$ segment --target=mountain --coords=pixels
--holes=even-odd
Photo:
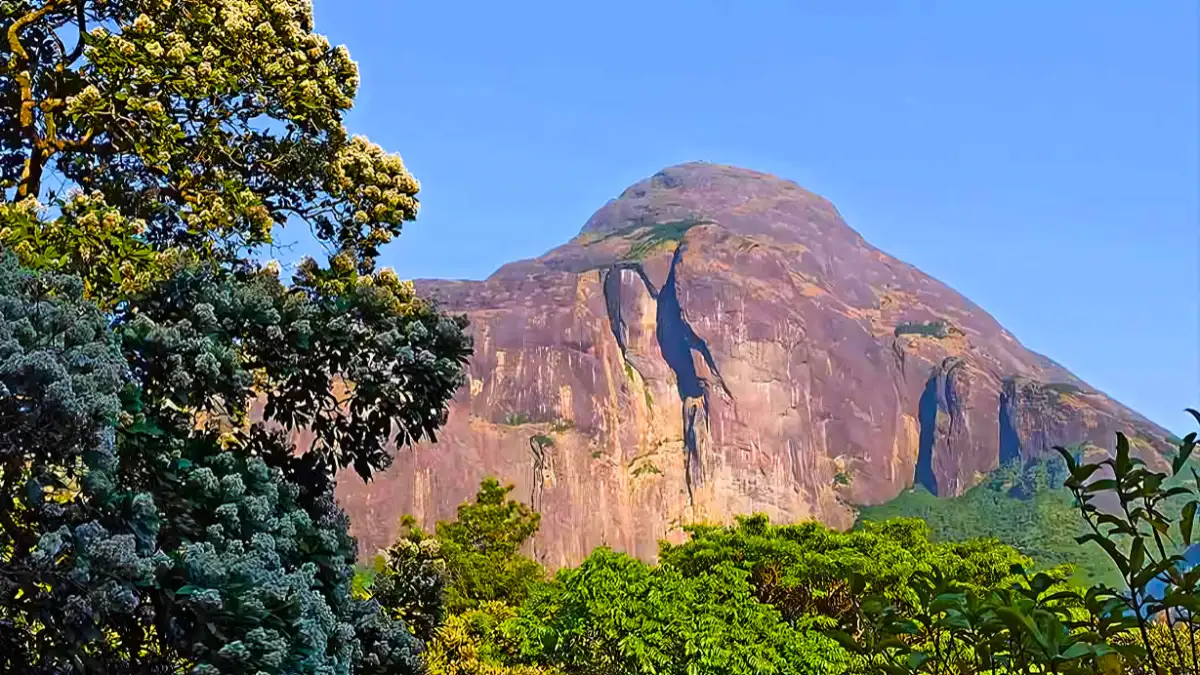
[[[507,264],[484,281],[417,281],[419,292],[471,320],[476,352],[438,443],[399,452],[394,466],[367,485],[352,476],[341,479],[338,492],[364,551],[388,545],[406,512],[427,524],[450,517],[489,474],[510,482],[544,514],[535,552],[549,566],[575,563],[600,544],[652,559],[661,538],[679,540],[681,524],[759,511],[779,522],[815,518],[835,526],[850,527],[858,505],[885,503],[916,483],[939,497],[961,495],[1007,460],[1046,458],[1059,443],[1111,447],[1115,431],[1124,431],[1145,455],[1160,463],[1169,433],[1082,381],[1050,359],[1027,349],[985,311],[941,282],[871,246],[844,222],[833,204],[791,182],[745,169],[702,163],[670,167],[632,186],[597,211],[573,240],[535,259]]]

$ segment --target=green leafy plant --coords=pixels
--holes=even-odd
[[[441,542],[419,528],[411,517],[406,517],[401,524],[408,531],[380,556],[369,591],[370,596],[395,618],[403,621],[416,637],[423,641],[429,641],[444,618],[444,598],[448,573],[446,561],[441,552]]]
[[[567,673],[722,673],[746,675],[837,672],[843,667],[838,655],[845,656],[832,642],[819,635],[793,630],[775,609],[756,600],[747,573],[726,562],[699,576],[688,576],[670,565],[652,567],[626,556],[600,548],[578,568],[560,572],[553,583],[540,585],[514,618],[503,625],[504,634],[517,645],[518,659],[538,665],[560,668]]]
[[[828,633],[849,650],[863,658],[865,672],[892,675],[924,673],[960,673],[964,675],[991,673],[1056,673],[1062,675],[1082,675],[1108,669],[1121,652],[1076,618],[1081,597],[1062,586],[1062,578],[1041,572],[1029,578],[1018,565],[1014,570],[1023,576],[1020,582],[1007,589],[971,588],[943,576],[938,569],[916,574],[909,582],[916,593],[916,603],[902,609],[889,602],[861,576],[852,578],[856,596],[861,598],[860,611],[851,625]]]
[[[894,330],[894,336],[899,337],[902,335],[910,334],[938,338],[944,338],[949,336],[949,325],[944,319],[924,322],[908,322],[897,325]]]
[[[537,531],[540,515],[525,505],[507,498],[514,486],[502,486],[498,481],[489,478],[482,483],[474,501],[459,505],[456,520],[439,522],[436,527],[436,534],[447,575],[446,609],[454,614],[473,609],[486,602],[500,602],[514,606],[519,605],[534,583],[544,577],[544,572],[540,565],[520,553],[522,546]]]
[[[1187,467],[1195,449],[1197,436],[1194,431],[1182,440],[1171,462],[1170,474],[1154,471],[1141,459],[1132,455],[1129,440],[1118,432],[1115,455],[1098,462],[1080,462],[1066,449],[1058,449],[1072,474],[1065,484],[1077,498],[1080,510],[1091,531],[1079,537],[1078,542],[1097,544],[1121,571],[1124,589],[1097,587],[1096,592],[1135,621],[1141,643],[1133,648],[1144,653],[1150,672],[1159,672],[1168,658],[1183,664],[1187,672],[1200,673],[1200,661],[1193,640],[1200,623],[1200,568],[1187,569],[1185,556],[1174,552],[1172,532],[1184,546],[1191,546],[1196,515],[1200,502],[1200,474],[1189,468],[1192,479],[1188,484],[1169,485]],[[1169,651],[1151,641],[1150,625],[1157,617],[1169,627]],[[1101,494],[1116,498],[1117,507],[1102,510],[1096,500]],[[1185,502],[1177,519],[1170,516],[1166,507],[1175,499]],[[1187,638],[1187,658],[1176,627],[1182,627]],[[1200,411],[1187,410],[1200,423]]]

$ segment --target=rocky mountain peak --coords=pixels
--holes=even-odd
[[[581,235],[585,237],[607,236],[636,230],[639,226],[677,222],[711,221],[744,235],[768,235],[786,240],[797,240],[813,237],[858,239],[858,235],[845,225],[836,209],[829,201],[791,181],[753,170],[703,162],[690,162],[666,168],[628,188],[597,211],[582,228]],[[793,231],[798,224],[808,226]]]
[[[370,552],[393,541],[400,515],[412,513],[427,526],[450,516],[487,475],[509,481],[544,515],[536,546],[538,557],[551,566],[577,562],[601,544],[653,559],[660,539],[680,539],[683,524],[763,511],[777,522],[816,518],[837,527],[852,524],[858,505],[881,503],[918,484],[940,496],[961,494],[1002,463],[1049,456],[1057,444],[1110,448],[1114,432],[1122,430],[1151,461],[1166,447],[1167,432],[1077,378],[1053,361],[1027,349],[984,310],[939,281],[869,245],[845,223],[831,203],[791,182],[745,169],[702,163],[673,166],[635,184],[597,211],[576,238],[536,259],[510,263],[482,282],[420,281],[419,291],[470,317],[476,347],[467,384],[458,394],[439,442],[398,454],[396,464],[368,486],[349,476],[338,487],[362,546]]]

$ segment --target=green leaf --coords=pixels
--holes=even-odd
[[[1189,414],[1195,419],[1196,419],[1197,423],[1200,423],[1200,411],[1190,408],[1186,408],[1185,411]]]
[[[1130,456],[1130,445],[1127,437],[1121,432],[1117,432],[1117,452],[1114,465],[1115,474],[1118,480],[1122,480],[1129,471],[1131,467]]]
[[[1192,536],[1198,502],[1194,500],[1187,503],[1183,509],[1180,518],[1180,527],[1185,545],[1190,545],[1192,540]]]
[[[1061,655],[1062,658],[1068,660],[1075,660],[1083,658],[1093,653],[1093,648],[1089,645],[1081,642],[1077,642],[1066,649]]]
[[[1142,537],[1137,537],[1132,540],[1129,557],[1129,568],[1132,570],[1140,570],[1143,566],[1145,562],[1145,541]]]
[[[1194,444],[1183,443],[1180,447],[1179,451],[1172,463],[1172,475],[1177,475],[1186,464],[1195,448]]]

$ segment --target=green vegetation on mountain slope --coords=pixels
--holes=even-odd
[[[982,482],[958,497],[939,498],[918,485],[882,505],[862,507],[857,522],[882,521],[899,517],[921,518],[927,525],[936,541],[952,541],[980,537],[991,537],[1016,548],[1041,564],[1051,566],[1069,564],[1076,568],[1075,579],[1084,585],[1099,581],[1119,583],[1119,572],[1101,552],[1078,544],[1075,538],[1086,533],[1087,528],[1072,495],[1062,484],[1066,477],[1066,467],[1057,459],[1026,464],[1010,463],[993,472]]]
[[[970,538],[991,537],[1014,547],[1044,566],[1071,565],[1074,569],[1073,579],[1084,587],[1095,583],[1120,584],[1120,571],[1100,549],[1080,545],[1076,539],[1089,531],[1073,495],[1062,483],[1069,475],[1062,460],[1055,458],[1028,462],[1011,462],[991,473],[978,485],[957,497],[939,498],[918,485],[884,504],[861,507],[856,528],[869,521],[883,521],[895,518],[919,518],[928,525],[933,539],[937,541],[957,541]],[[1167,487],[1181,486],[1190,468],[1200,468],[1195,461],[1189,461],[1182,476],[1167,478]],[[1178,519],[1183,505],[1164,506],[1167,516]],[[1179,553],[1182,549],[1178,542],[1166,542],[1171,553]]]

